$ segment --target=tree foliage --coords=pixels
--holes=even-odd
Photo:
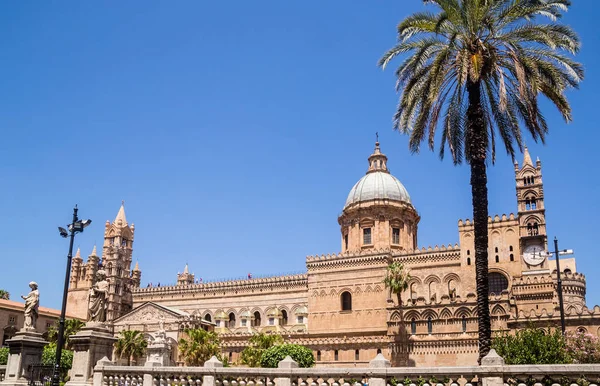
[[[298,363],[299,367],[304,368],[312,367],[315,363],[315,360],[312,351],[308,348],[304,346],[293,344],[282,344],[271,347],[263,352],[260,362],[262,367],[267,368],[277,368],[279,362],[289,355],[292,359]]]
[[[216,333],[212,332],[208,332],[203,329],[188,329],[184,331],[188,337],[179,339],[179,350],[187,366],[201,366],[214,355],[220,358],[220,341]]]
[[[122,359],[123,357],[127,358],[128,365],[131,365],[131,359],[142,357],[144,354],[148,343],[142,332],[138,330],[124,330],[120,332],[118,340],[114,344],[115,354]]]
[[[398,298],[398,306],[402,305],[401,304],[401,294],[408,289],[408,284],[411,278],[410,274],[404,267],[400,262],[393,262],[387,267],[386,276],[384,282],[385,287],[390,289],[392,293],[396,294]]]
[[[493,347],[500,356],[504,358],[506,364],[565,364],[572,363],[572,359],[567,350],[566,342],[560,330],[556,330],[550,333],[540,329],[532,328],[528,328],[523,330],[517,331],[514,335],[508,334],[502,334],[495,337],[493,343]]]
[[[76,319],[65,319],[64,339],[65,337],[64,347],[68,349],[72,348],[70,344],[70,336],[74,335],[82,329],[85,324],[83,321]],[[58,337],[59,321],[57,321],[47,330],[47,340],[51,343],[57,343]]]
[[[265,351],[273,346],[283,344],[283,339],[280,335],[272,334],[267,334],[260,332],[262,333],[254,334],[249,340],[249,345],[241,352],[241,362],[250,367],[260,367],[261,359],[262,356]]]
[[[6,365],[7,363],[9,352],[9,348],[7,347],[0,347],[0,365]]]
[[[394,118],[394,128],[410,136],[409,147],[413,152],[418,152],[424,140],[432,151],[438,136],[440,158],[448,150],[455,164],[465,161],[470,165],[473,213],[480,359],[488,353],[491,343],[491,330],[488,295],[488,233],[487,160],[494,162],[496,157],[496,143],[501,141],[509,155],[514,159],[516,149],[523,151],[524,142],[521,128],[526,128],[535,141],[544,141],[548,131],[548,125],[540,109],[539,97],[543,96],[555,106],[566,121],[572,121],[571,108],[564,93],[569,88],[576,88],[584,76],[583,66],[569,57],[580,50],[580,40],[571,28],[556,22],[570,5],[570,0],[423,0],[438,12],[419,12],[405,18],[398,26],[398,43],[380,58],[379,65],[385,69],[396,56],[409,54],[396,70],[399,103]]]
[[[55,364],[57,344],[51,343],[43,347],[42,358],[42,365],[53,365]],[[73,351],[65,349],[61,350],[61,366],[65,371],[71,369],[73,360]]]
[[[572,358],[574,363],[588,364],[593,363],[600,363],[600,343],[598,338],[591,334],[580,331],[573,331],[571,332],[567,332],[565,336],[566,342],[566,348],[568,355]]]
[[[10,300],[10,293],[8,291],[1,289],[0,290],[0,299],[6,300]]]

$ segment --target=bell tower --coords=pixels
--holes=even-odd
[[[547,268],[547,264],[546,259],[547,255],[547,237],[544,195],[541,166],[541,162],[538,158],[534,166],[531,157],[527,148],[525,148],[523,164],[520,168],[518,162],[515,162],[516,193],[517,199],[519,226],[520,248],[526,269],[534,269]]]
[[[106,273],[109,284],[109,291],[107,317],[108,322],[123,315],[131,310],[133,305],[132,292],[132,288],[139,286],[141,275],[139,268],[135,270],[137,272],[131,272],[132,254],[135,228],[133,223],[129,225],[126,218],[123,202],[114,221],[111,224],[108,220],[105,225],[104,239],[102,257],[102,266]]]

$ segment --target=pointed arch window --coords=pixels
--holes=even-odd
[[[208,322],[211,322],[212,320],[211,315],[207,313],[204,317],[204,320]]]
[[[417,326],[416,327],[416,322],[415,318],[412,318],[411,323],[411,335],[415,335],[416,334],[416,330]]]
[[[256,311],[253,315],[254,315],[253,326],[257,327],[260,326],[261,326],[261,317],[260,312]]]
[[[281,310],[282,318],[282,325],[287,325],[288,323],[288,315],[286,310]]]
[[[229,318],[228,325],[229,328],[234,328],[236,324],[236,320],[235,315],[233,312],[229,314]]]
[[[351,311],[352,309],[352,297],[350,293],[351,292],[346,291],[341,294],[341,307],[342,311]]]
[[[467,329],[467,323],[466,316],[463,315],[462,318],[462,332],[465,333]]]
[[[427,320],[427,326],[428,334],[431,335],[432,333],[432,318],[430,315]]]

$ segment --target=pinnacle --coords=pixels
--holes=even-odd
[[[122,221],[122,225],[126,226],[127,224],[124,207],[124,201],[122,201],[122,204],[115,219],[114,223],[117,225],[120,219]]]
[[[140,270],[139,268],[139,264],[137,260],[133,271],[138,271]]]
[[[82,259],[81,257],[80,248],[78,247],[75,257],[77,259]]]
[[[184,270],[183,274],[184,273],[185,274],[189,274],[188,264],[186,263]]]
[[[532,160],[527,147],[525,147],[524,150],[524,158],[523,165],[528,165],[533,166]]]
[[[93,248],[93,249],[90,255],[91,256],[97,256],[97,248],[95,244]]]

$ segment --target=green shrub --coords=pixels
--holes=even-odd
[[[314,365],[315,361],[312,351],[306,347],[300,345],[290,344],[283,344],[274,346],[266,350],[262,355],[260,363],[262,367],[269,368],[277,368],[279,362],[289,355],[292,359],[298,363],[299,367],[304,368],[312,367]]]
[[[549,333],[539,329],[531,328],[518,331],[513,335],[507,334],[498,335],[494,338],[492,346],[500,356],[502,356],[507,364],[567,364],[573,362],[567,350],[566,343],[564,338],[559,330]]]
[[[283,344],[283,339],[280,335],[272,334],[259,333],[253,335],[249,340],[249,345],[241,352],[241,363],[242,363],[250,367],[259,367],[262,356],[265,351],[273,346]]]
[[[599,339],[591,334],[579,331],[566,332],[566,348],[574,363],[590,364],[591,363],[600,363],[600,343]]]
[[[0,365],[6,365],[7,363],[9,352],[9,348],[7,347],[0,347]]]
[[[50,343],[44,347],[42,354],[42,365],[54,365],[56,354],[56,344]],[[63,349],[61,353],[61,365],[65,370],[71,369],[73,360],[73,352],[69,350]]]

